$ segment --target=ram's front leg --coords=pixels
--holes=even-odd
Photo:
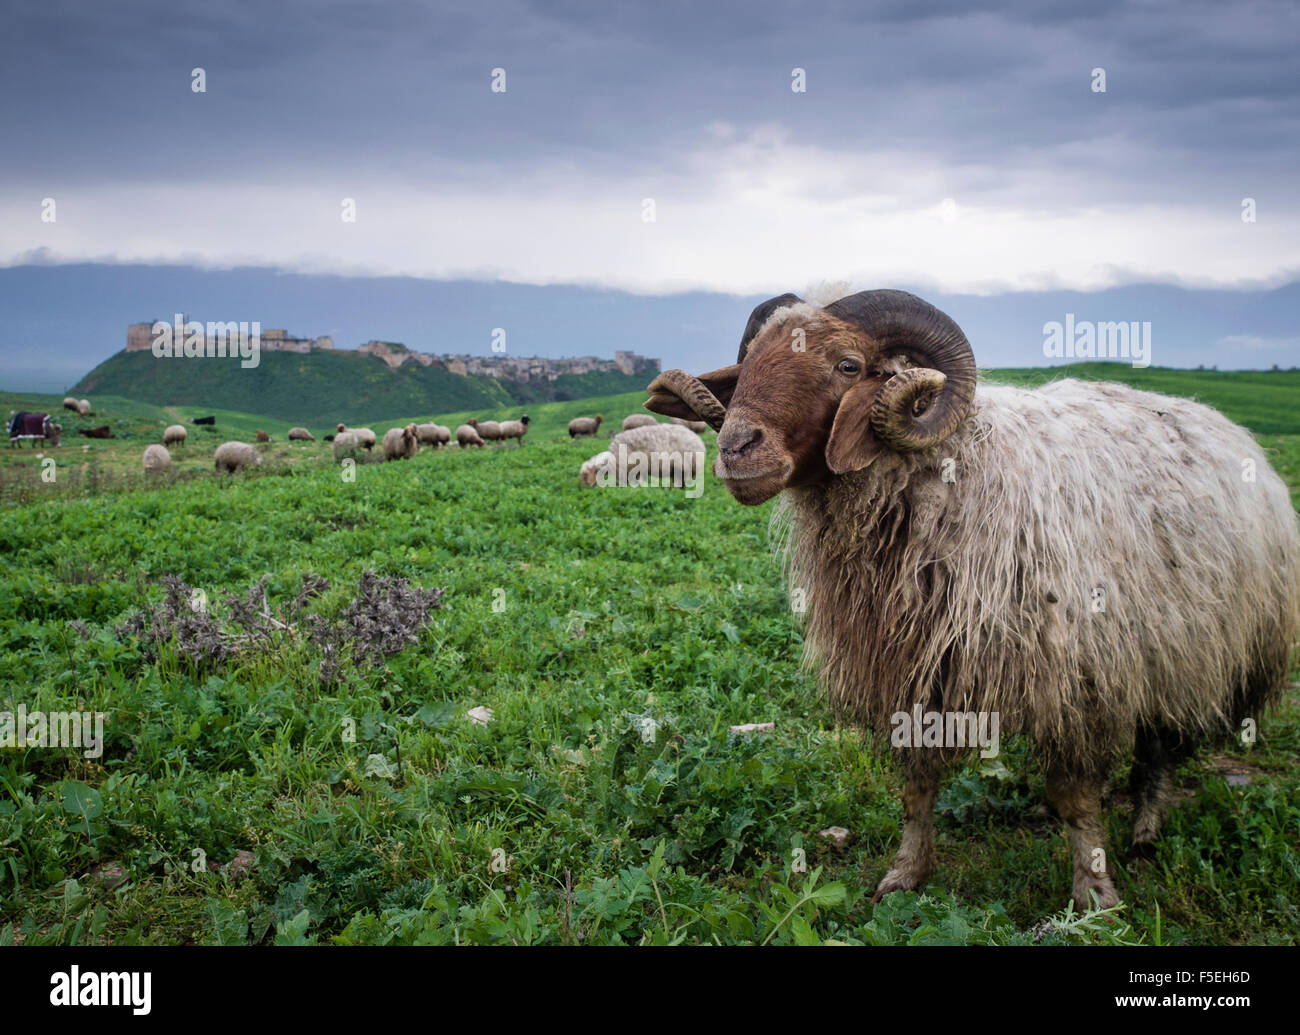
[[[1073,897],[1075,908],[1082,911],[1091,907],[1095,896],[1098,909],[1114,907],[1119,900],[1110,877],[1105,850],[1100,801],[1100,781],[1056,771],[1049,773],[1046,784],[1047,795],[1068,827],[1073,867]]]
[[[890,869],[878,885],[872,900],[876,904],[887,894],[896,891],[919,889],[925,882],[934,867],[934,807],[940,784],[940,768],[931,761],[920,762],[905,759],[905,783],[903,795],[904,825],[901,845]]]

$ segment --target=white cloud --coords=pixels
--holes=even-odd
[[[1281,351],[1293,349],[1300,347],[1300,337],[1274,337],[1255,335],[1228,335],[1219,338],[1216,343],[1218,346],[1238,351]]]
[[[230,179],[156,183],[43,184],[8,190],[0,204],[0,265],[28,262],[39,248],[47,261],[181,263],[215,267],[266,265],[299,272],[507,279],[529,284],[594,284],[653,294],[702,289],[748,294],[824,278],[882,285],[909,283],[956,293],[1055,288],[1093,290],[1141,280],[1201,287],[1269,286],[1293,279],[1300,266],[1300,210],[1273,198],[1261,203],[1259,223],[1241,223],[1239,197],[1219,191],[1197,205],[1184,198],[1125,200],[1106,180],[1108,150],[1098,146],[1088,164],[1046,163],[1006,171],[941,164],[938,160],[881,150],[836,151],[793,144],[781,127],[764,127],[741,138],[716,126],[703,132],[697,148],[674,158],[667,172],[617,167],[591,172],[570,164],[528,168],[449,166],[432,183],[374,176],[331,180],[328,171],[305,164],[291,177]],[[41,197],[57,200],[57,223],[40,222]],[[339,218],[344,197],[356,198],[357,223]],[[655,199],[655,222],[642,221],[644,198]]]

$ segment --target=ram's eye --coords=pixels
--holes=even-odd
[[[857,375],[860,371],[860,366],[856,361],[849,359],[843,359],[837,365],[837,370],[841,373],[847,375]]]

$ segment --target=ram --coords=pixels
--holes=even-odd
[[[652,382],[647,408],[664,415],[704,420],[719,431],[715,472],[736,500],[751,506],[781,495],[773,519],[792,595],[802,603],[807,657],[841,715],[893,743],[904,775],[902,846],[874,895],[921,887],[933,869],[933,810],[944,767],[970,749],[941,737],[898,736],[910,717],[996,715],[1001,731],[1026,734],[1046,772],[1046,792],[1070,830],[1074,902],[1109,907],[1118,901],[1104,847],[1100,800],[1107,772],[1132,746],[1133,854],[1150,855],[1173,794],[1172,770],[1204,740],[1232,735],[1274,701],[1285,682],[1300,621],[1300,532],[1287,490],[1249,434],[1207,406],[1111,384],[1061,380],[1034,391],[978,384],[971,346],[952,319],[905,291],[869,291],[844,297],[821,309],[785,294],[754,309],[735,365],[697,376],[669,370]]]

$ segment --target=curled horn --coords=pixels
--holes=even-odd
[[[726,407],[701,380],[681,370],[674,369],[661,373],[648,387],[650,398],[645,405],[650,410],[660,412],[656,404],[670,403],[675,398],[686,404],[700,419],[719,432],[726,417]],[[737,365],[744,363],[749,346],[773,312],[780,308],[796,304],[803,300],[792,293],[786,293],[761,303],[750,314],[739,347]]]
[[[910,293],[893,290],[862,291],[827,306],[825,312],[856,325],[878,342],[884,355],[905,355],[918,366],[893,376],[880,390],[873,405],[871,425],[883,443],[901,453],[924,449],[946,439],[969,413],[976,383],[976,367],[970,344],[957,324],[936,308]]]
[[[739,347],[737,363],[744,363],[750,344],[776,309],[797,304],[803,301],[796,295],[788,292],[763,302],[753,310],[747,322]]]
[[[679,369],[671,369],[660,374],[647,388],[653,400],[656,395],[665,395],[679,399],[694,411],[696,415],[716,431],[720,430],[726,416],[726,409],[722,402],[697,378]]]

